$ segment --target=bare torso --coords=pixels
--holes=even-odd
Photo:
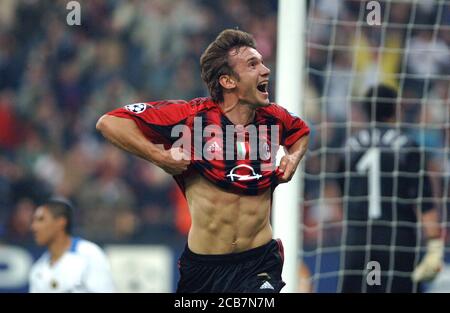
[[[186,181],[186,195],[192,220],[192,225],[188,237],[188,247],[194,252],[200,254],[225,254],[245,251],[265,244],[272,239],[272,229],[270,223],[271,189],[267,189],[264,193],[254,196],[241,195],[224,191],[197,174]]]

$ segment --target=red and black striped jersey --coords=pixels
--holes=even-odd
[[[309,134],[309,128],[303,120],[293,115],[279,105],[272,103],[268,106],[257,108],[253,122],[247,125],[238,126],[233,124],[222,111],[220,106],[208,98],[197,98],[190,101],[174,100],[129,104],[107,113],[114,116],[132,119],[147,138],[154,144],[163,144],[166,149],[173,147],[181,147],[190,153],[191,163],[187,171],[174,177],[184,193],[184,179],[195,171],[219,187],[231,192],[248,195],[256,195],[269,188],[275,189],[282,174],[275,166],[277,151],[280,145],[288,148],[303,136]]]

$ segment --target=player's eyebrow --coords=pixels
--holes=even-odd
[[[261,63],[265,63],[263,62],[263,58],[261,57],[257,58],[259,57],[252,56],[254,57],[250,57],[247,61],[247,63],[249,63],[253,61],[260,61]]]

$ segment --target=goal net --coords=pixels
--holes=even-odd
[[[446,0],[410,0],[348,1],[310,0],[308,4],[306,43],[305,97],[302,115],[311,127],[310,147],[305,159],[304,194],[301,228],[302,247],[299,254],[311,273],[310,278],[314,292],[342,292],[345,275],[368,275],[370,268],[348,269],[345,265],[349,252],[362,253],[368,263],[374,251],[386,252],[388,265],[381,267],[382,284],[387,284],[385,292],[393,291],[394,278],[403,277],[409,279],[411,273],[398,266],[398,251],[413,253],[415,264],[419,263],[426,247],[421,218],[424,206],[429,202],[438,210],[443,231],[448,227],[450,161],[449,157],[450,127],[450,2]],[[394,152],[393,171],[383,173],[379,158],[372,155],[359,162],[359,172],[353,172],[348,166],[342,171],[340,167],[342,157],[349,154],[347,140],[365,128],[370,135],[375,127],[375,120],[367,118],[362,103],[369,100],[377,104],[378,98],[365,99],[366,90],[380,83],[396,90],[398,97],[394,103],[397,119],[386,126],[408,135],[416,142],[419,155],[418,197],[410,199],[399,197],[401,175],[409,175],[400,169],[402,151]],[[397,241],[402,226],[415,228],[415,246],[403,246]],[[376,224],[385,226],[389,243],[374,244],[369,231]],[[359,245],[348,245],[348,229],[356,224],[365,230]],[[399,208],[408,204],[414,205],[418,222],[401,220]],[[349,205],[360,200],[360,210],[367,210],[364,219],[349,221]],[[372,204],[377,202],[390,205],[389,220],[378,221],[381,213]],[[366,185],[367,193],[360,195],[351,192],[361,186],[351,179],[354,175],[367,178],[359,181]],[[424,286],[428,291],[439,289],[438,283],[446,279],[445,269],[432,284]],[[424,197],[421,191],[428,175],[433,196]],[[382,193],[386,186],[375,186],[383,183],[385,177],[390,177],[392,192],[388,195]],[[367,292],[367,284],[362,280],[360,292]],[[410,292],[416,292],[420,288],[416,284]],[[346,181],[342,189],[339,181]]]

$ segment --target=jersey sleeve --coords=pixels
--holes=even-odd
[[[84,284],[88,292],[97,293],[111,293],[115,291],[110,265],[106,255],[101,248],[96,245],[92,244],[89,248],[85,253],[88,261],[88,265],[84,274]]]
[[[188,101],[181,100],[169,100],[165,101],[161,101],[141,103],[128,104],[122,107],[109,112],[106,114],[118,117],[132,119],[145,136],[153,143],[158,144],[168,144],[173,143],[174,139],[171,135],[172,130],[175,125],[185,124],[186,121],[191,112],[191,107]]]
[[[282,130],[280,144],[285,147],[289,149],[294,143],[304,136],[309,134],[310,130],[308,126],[300,117],[296,116],[288,111],[284,108],[276,104],[277,115],[281,122],[282,126]]]

